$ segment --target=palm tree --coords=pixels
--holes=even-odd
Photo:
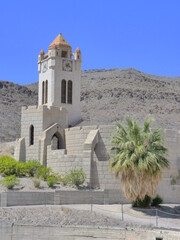
[[[121,182],[123,191],[126,197],[131,201],[142,200],[144,199],[146,195],[152,197],[156,194],[157,186],[161,179],[162,175],[162,170],[169,167],[169,161],[165,157],[167,150],[163,145],[163,139],[161,135],[161,129],[157,129],[153,131],[150,128],[151,120],[145,120],[142,128],[140,128],[137,122],[127,118],[127,126],[125,127],[119,123],[117,123],[117,128],[112,138],[112,142],[116,153],[110,158],[109,163],[110,170],[114,172],[116,179],[120,173],[121,177]]]

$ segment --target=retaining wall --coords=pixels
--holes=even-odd
[[[88,227],[84,226],[76,227],[70,226],[72,227],[48,226],[41,226],[23,225],[13,224],[15,225],[0,223],[0,240],[30,240],[34,239],[43,240],[47,240],[51,239],[56,240],[65,240],[63,239],[73,240],[77,239],[79,240],[92,239],[103,240],[101,239],[128,240],[133,240],[131,239],[140,240],[154,240],[158,239],[167,240],[179,240],[180,232],[171,230],[157,229],[150,230],[144,229],[128,228],[124,229],[120,228],[106,228]]]
[[[70,204],[92,204],[90,203],[99,204],[106,204],[129,203],[124,197],[122,192],[121,191],[113,190],[101,190],[97,191],[85,190],[70,190],[72,191],[64,190],[58,190],[60,191],[48,192],[17,192],[19,191],[4,192],[0,194],[0,207],[14,206],[37,205],[47,205]]]

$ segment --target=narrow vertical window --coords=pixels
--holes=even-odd
[[[45,105],[48,101],[48,81],[46,79],[45,86]]]
[[[68,103],[71,104],[72,104],[72,82],[70,79],[68,82]]]
[[[61,103],[66,103],[66,81],[64,80],[62,80],[61,85]]]
[[[32,124],[30,127],[29,136],[29,141],[30,139],[29,144],[30,145],[34,145],[34,127]]]
[[[45,88],[44,84],[44,80],[42,83],[42,104],[44,104],[44,91]]]

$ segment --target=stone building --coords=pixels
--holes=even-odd
[[[70,45],[60,33],[50,45],[46,54],[41,49],[38,59],[39,84],[38,89],[38,106],[22,107],[21,128],[21,138],[17,143],[15,158],[21,161],[26,161],[30,159],[39,159],[41,163],[46,165],[47,155],[47,147],[50,143],[53,149],[65,149],[65,142],[64,129],[70,126],[73,126],[81,121],[80,100],[81,65],[81,53],[78,47],[74,54]]]
[[[119,197],[124,198],[121,189],[120,180],[115,180],[112,173],[108,172],[108,164],[110,144],[110,137],[115,127],[110,125],[102,126],[75,126],[81,121],[80,100],[81,64],[81,52],[78,47],[73,54],[72,48],[61,34],[50,44],[46,55],[42,49],[38,58],[39,83],[38,106],[22,107],[21,130],[21,138],[16,141],[15,158],[19,161],[38,160],[44,165],[50,167],[56,172],[64,174],[74,168],[78,169],[82,168],[86,175],[87,181],[91,187],[95,188],[110,189],[115,199],[117,193]],[[179,163],[180,152],[179,148],[180,144],[180,132],[172,130],[164,130],[165,144],[169,151],[169,158],[171,166],[171,170],[166,170],[163,174],[163,179],[159,187],[159,193],[163,198],[165,202],[178,203],[180,198],[180,181],[172,185],[172,178],[178,178],[180,166]]]

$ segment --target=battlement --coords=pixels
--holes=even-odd
[[[50,106],[44,105],[36,106],[38,105],[35,105],[31,106],[22,106],[21,110],[24,112],[27,111],[29,112],[32,111],[34,112],[34,110],[43,112],[44,111],[54,111],[67,112],[67,111],[64,107],[60,107]]]

